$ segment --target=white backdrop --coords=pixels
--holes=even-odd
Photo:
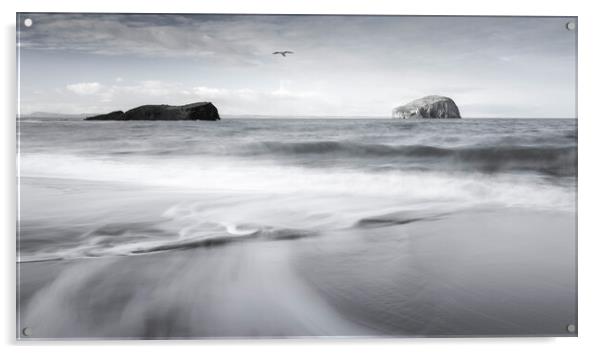
[[[550,353],[602,353],[600,323],[602,294],[601,271],[602,230],[597,223],[602,218],[597,214],[600,209],[601,158],[602,148],[600,135],[602,131],[600,101],[601,32],[600,7],[593,1],[542,1],[506,0],[493,2],[464,0],[438,1],[420,0],[409,3],[383,0],[360,1],[350,0],[321,0],[309,5],[309,1],[261,0],[231,0],[211,1],[173,0],[157,2],[144,1],[104,0],[93,3],[74,0],[5,0],[1,3],[2,31],[2,107],[4,115],[1,119],[2,202],[0,215],[2,224],[2,279],[0,332],[4,349],[10,353],[23,351],[45,353],[78,353],[83,350],[93,354],[108,351],[143,350],[149,354],[175,350],[179,352],[223,352],[268,353],[320,351],[352,353],[362,353],[366,351],[424,353],[447,352],[478,353],[504,353],[541,352]],[[298,13],[378,14],[471,15],[550,15],[579,16],[579,240],[579,338],[546,339],[542,338],[457,339],[315,340],[182,341],[112,342],[61,342],[15,343],[15,229],[16,212],[15,153],[16,77],[15,50],[15,15],[17,11],[76,12],[129,12]]]

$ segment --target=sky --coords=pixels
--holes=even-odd
[[[576,118],[576,31],[567,31],[566,24],[575,18],[352,16],[115,14],[33,14],[19,14],[17,33],[20,113],[49,112],[70,114],[97,113],[128,109],[145,104],[183,104],[200,101],[212,101],[223,115],[318,116],[349,117],[390,117],[393,108],[426,95],[440,95],[453,98],[465,118]],[[289,49],[295,53],[284,57],[271,52]],[[27,17],[33,21],[31,28],[22,25]]]

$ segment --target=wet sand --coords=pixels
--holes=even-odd
[[[18,328],[30,327],[33,333],[30,338],[141,338],[367,336],[576,335],[566,331],[567,324],[576,324],[575,214],[571,212],[490,206],[486,208],[457,210],[416,215],[390,214],[361,219],[350,227],[285,233],[285,237],[241,237],[228,242],[193,243],[188,247],[170,247],[142,253],[106,254],[88,251],[77,257],[30,261],[24,256],[19,264],[19,297]],[[175,203],[197,199],[195,195],[183,192],[90,182],[42,179],[23,179],[21,186],[21,255],[28,254],[42,243],[48,248],[48,239],[55,239],[57,246],[78,242],[93,229],[114,237],[140,237],[134,231],[157,234],[175,232],[183,225],[155,222]],[[102,242],[114,242],[105,236]]]

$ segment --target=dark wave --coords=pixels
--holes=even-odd
[[[447,148],[424,145],[403,145],[365,144],[349,142],[323,141],[289,143],[281,142],[264,142],[252,145],[246,149],[246,154],[259,155],[270,155],[290,157],[298,157],[307,156],[313,159],[328,158],[379,159],[387,159],[391,162],[409,162],[417,160],[421,162],[432,163],[430,168],[448,168],[454,165],[462,168],[467,167],[472,167],[484,172],[498,172],[508,170],[523,170],[538,171],[549,175],[572,176],[576,174],[577,160],[577,146],[515,146],[509,145],[493,146],[474,146],[451,148]]]

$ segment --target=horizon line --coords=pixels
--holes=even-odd
[[[436,118],[422,118],[408,119],[396,118],[389,116],[377,116],[355,115],[290,115],[268,114],[223,114],[219,117],[230,119],[334,119],[380,119],[403,120],[431,120]],[[25,118],[69,118],[73,119],[80,118],[84,118],[88,116],[98,115],[100,113],[66,113],[44,112],[33,112],[31,113],[17,115],[16,119]],[[470,119],[578,119],[578,117],[522,117],[516,116],[512,117],[498,116],[469,116],[458,118],[439,118],[443,120]]]

